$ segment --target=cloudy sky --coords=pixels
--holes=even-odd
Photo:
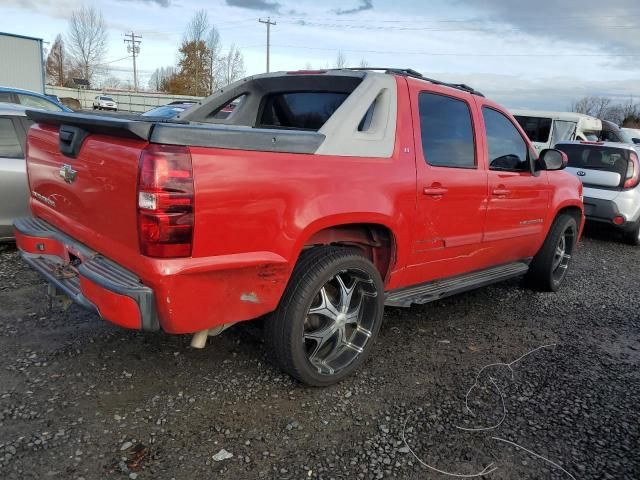
[[[219,31],[225,48],[234,43],[243,52],[248,74],[264,72],[266,29],[257,19],[269,16],[278,24],[272,30],[271,70],[303,69],[309,64],[315,68],[332,66],[340,50],[355,67],[363,60],[371,66],[409,67],[443,80],[467,83],[507,106],[566,110],[572,99],[587,95],[604,95],[626,100],[630,95],[640,98],[640,2],[636,0],[528,0],[208,0],[99,0],[92,3],[102,10],[109,28],[109,49],[106,60],[115,75],[125,80],[132,79],[132,69],[123,40],[123,32],[132,30],[143,36],[139,64],[143,86],[155,68],[177,63],[176,53],[186,25],[195,11],[204,7]],[[38,37],[51,42],[58,33],[66,33],[70,12],[83,3],[75,0],[0,0],[0,31]]]

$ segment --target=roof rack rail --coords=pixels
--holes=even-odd
[[[430,82],[430,83],[457,89],[482,97],[485,97],[482,93],[465,84],[458,84],[445,82],[425,77],[420,73],[412,69],[406,68],[371,67],[347,67],[341,70],[351,70],[359,71],[357,70],[370,71],[381,71],[419,79]],[[340,70],[342,69],[332,69],[335,70]]]

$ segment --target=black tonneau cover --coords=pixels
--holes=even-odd
[[[151,143],[257,151],[265,151],[287,153],[315,153],[325,138],[323,134],[312,131],[305,131],[274,129],[263,129],[230,125],[202,124],[141,117],[137,120],[107,116],[76,113],[63,113],[34,110],[26,110],[27,116],[37,123],[60,126],[60,151],[66,156],[74,158],[78,155],[84,139],[89,134],[93,134],[140,139]]]
[[[27,117],[37,123],[59,126],[65,125],[79,128],[89,133],[141,139],[148,141],[150,137],[153,126],[158,121],[136,120],[125,119],[114,116],[105,116],[79,113],[63,112],[54,112],[28,109],[26,112]]]

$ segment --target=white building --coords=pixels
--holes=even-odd
[[[44,69],[42,39],[6,33],[0,32],[0,86],[17,88],[44,93],[45,74]]]

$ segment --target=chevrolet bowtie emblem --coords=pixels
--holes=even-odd
[[[77,171],[73,169],[70,165],[66,164],[65,164],[60,168],[59,173],[60,176],[65,182],[70,184],[74,182],[77,176]]]

